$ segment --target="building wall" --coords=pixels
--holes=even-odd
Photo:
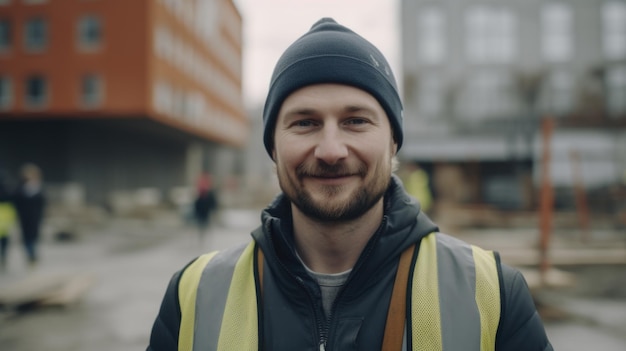
[[[575,148],[581,152],[581,161],[588,187],[600,187],[621,182],[626,166],[619,155],[626,123],[626,43],[626,17],[626,2],[622,0],[586,1],[582,0],[551,1],[545,0],[515,1],[403,0],[401,4],[403,72],[406,140],[400,155],[403,159],[422,162],[450,162],[467,169],[475,161],[484,164],[494,162],[517,165],[522,173],[494,174],[499,168],[484,167],[482,189],[495,189],[506,183],[513,184],[507,177],[523,181],[534,174],[535,185],[539,183],[542,141],[539,127],[543,118],[555,118],[554,142],[556,151],[552,159],[552,179],[556,186],[573,186],[568,149]],[[609,45],[606,34],[610,25],[607,16],[614,16],[614,38],[618,43]],[[491,179],[497,179],[497,184],[490,184]],[[526,170],[528,162],[533,166]]]
[[[0,6],[0,17],[11,18],[13,41],[11,49],[0,53],[0,74],[11,77],[14,94],[14,101],[12,107],[4,110],[27,118],[24,114],[34,114],[40,117],[59,115],[82,117],[87,112],[105,113],[110,116],[145,113],[148,99],[146,86],[148,73],[145,67],[147,49],[146,30],[147,14],[145,1],[120,2],[90,1],[50,1],[29,5],[19,1],[13,1],[7,5]],[[47,78],[49,95],[47,104],[39,108],[27,108],[24,102],[25,79],[31,74],[40,74]],[[89,73],[97,74],[103,78],[103,103],[95,108],[87,108],[82,105],[80,99],[80,84],[82,76]],[[29,19],[38,17],[43,18],[47,21],[47,43],[43,49],[30,52],[24,45],[25,28],[24,24]],[[80,45],[78,37],[79,20],[88,14],[100,19],[102,27],[102,37],[100,45],[89,48]]]
[[[173,188],[192,187],[201,170],[218,171],[224,179],[237,169],[234,152],[245,143],[249,127],[247,118],[243,112],[241,55],[242,51],[241,16],[231,0],[43,1],[35,5],[16,0],[0,6],[0,21],[8,19],[10,23],[10,46],[0,48],[0,79],[10,79],[10,101],[0,99],[0,165],[15,175],[21,164],[31,161],[41,166],[47,183],[55,188],[75,183],[84,188],[86,201],[109,205],[112,195],[122,192],[132,193],[150,187],[165,199]],[[46,20],[47,43],[41,50],[29,51],[24,44],[25,21],[36,16]],[[26,79],[34,73],[47,78],[47,103],[35,108],[25,106]],[[86,15],[95,18],[100,27],[94,34],[100,38],[97,45],[86,46],[79,43],[81,21]],[[81,99],[82,80],[87,75],[97,76],[100,94],[96,103],[86,104]],[[158,88],[164,81],[172,88],[166,95]]]
[[[159,0],[152,3],[152,20],[148,25],[149,41],[150,93],[152,98],[150,108],[151,116],[159,121],[185,129],[189,129],[209,139],[241,147],[247,138],[248,122],[243,109],[242,86],[242,48],[241,17],[231,1],[188,0],[176,2]]]

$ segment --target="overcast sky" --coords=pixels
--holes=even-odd
[[[398,38],[399,14],[397,10],[397,0],[234,0],[243,17],[244,48],[243,49],[244,97],[248,107],[253,107],[264,102],[273,68],[280,55],[295,40],[309,30],[312,24],[322,17],[331,17],[341,24],[346,26],[363,36],[379,48],[387,58],[398,80],[400,75],[400,61],[398,51]]]

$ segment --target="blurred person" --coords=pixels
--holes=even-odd
[[[8,183],[8,176],[4,170],[0,169],[0,269],[5,270],[7,266],[8,254],[8,249],[10,237],[10,233],[16,223],[16,215],[14,207],[11,201],[11,196]]]
[[[199,177],[196,186],[196,196],[193,208],[194,218],[199,230],[200,239],[203,239],[210,224],[212,212],[217,208],[217,198],[210,174],[203,172]]]
[[[43,189],[43,180],[40,168],[36,164],[28,163],[22,166],[20,174],[20,183],[13,199],[20,225],[22,242],[24,246],[30,266],[33,267],[38,263],[38,253],[37,249],[41,227],[43,220],[46,201]]]
[[[416,198],[421,206],[421,210],[429,214],[432,204],[432,194],[430,188],[429,175],[416,163],[409,164],[407,172],[403,180],[404,187],[408,194]]]
[[[152,351],[179,350],[470,350],[525,351],[553,350],[521,272],[502,264],[497,253],[480,249],[442,233],[421,210],[414,198],[408,195],[393,172],[396,154],[403,142],[402,107],[395,80],[386,59],[369,41],[331,19],[323,18],[284,52],[275,68],[264,110],[264,145],[275,165],[282,193],[261,213],[262,224],[252,232],[252,240],[246,245],[198,257],[172,277],[153,327],[148,349]]]

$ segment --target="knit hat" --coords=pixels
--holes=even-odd
[[[300,88],[314,84],[329,83],[345,84],[364,90],[376,98],[388,116],[399,151],[403,141],[402,106],[394,76],[386,59],[377,48],[364,38],[330,18],[322,18],[312,26],[310,30],[288,47],[278,61],[273,73],[263,115],[264,123],[264,144],[268,154],[272,155],[275,124],[282,104],[289,95]]]

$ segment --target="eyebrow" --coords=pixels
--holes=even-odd
[[[376,113],[375,110],[369,107],[361,105],[349,105],[344,108],[345,113],[346,112],[365,112],[369,113],[373,115]]]
[[[296,116],[310,116],[315,115],[319,112],[314,108],[309,108],[303,107],[305,108],[295,108],[286,112],[285,114],[285,118]],[[359,112],[366,112],[371,114],[375,114],[375,110],[369,107],[361,105],[346,105],[341,111],[350,113]]]

